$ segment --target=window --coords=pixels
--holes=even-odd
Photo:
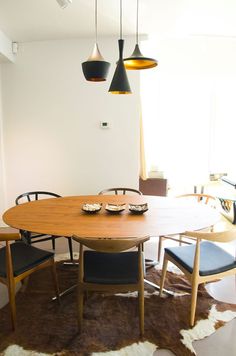
[[[144,53],[150,53],[160,62],[157,68],[141,72],[141,94],[144,135],[147,170],[150,171],[152,166],[157,166],[160,171],[164,171],[165,176],[169,182],[170,188],[177,193],[186,191],[193,191],[193,185],[205,183],[209,180],[209,173],[225,172],[236,179],[236,166],[234,162],[234,146],[236,123],[236,40],[231,38],[213,38],[195,37],[186,39],[173,39],[143,43]]]

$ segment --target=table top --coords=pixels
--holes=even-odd
[[[123,195],[92,195],[90,196],[73,196],[58,198],[53,198],[34,201],[15,206],[6,211],[3,216],[3,221],[10,226],[19,229],[27,230],[33,232],[61,236],[68,236],[76,235],[84,237],[115,237],[156,236],[183,232],[187,230],[195,230],[207,227],[219,221],[220,215],[216,210],[200,203],[190,202],[184,199],[153,196]],[[111,214],[105,210],[106,203],[127,203],[126,210],[118,214]],[[149,210],[141,215],[135,215],[129,212],[128,207],[129,203],[139,204],[148,203]],[[82,211],[82,205],[86,203],[103,203],[102,209],[95,214],[90,214]]]

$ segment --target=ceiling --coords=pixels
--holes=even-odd
[[[19,42],[86,37],[94,36],[94,0],[73,0],[73,3],[65,9],[61,9],[56,0],[0,0],[0,28],[11,40]],[[154,35],[160,38],[167,37],[174,37],[194,35],[213,36],[236,36],[236,0],[140,0],[139,32],[142,34]],[[98,0],[98,29],[99,35],[112,36],[117,36],[119,32],[119,0]],[[135,26],[136,0],[123,0],[123,36],[135,34]]]

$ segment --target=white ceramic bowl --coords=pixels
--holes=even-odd
[[[148,204],[146,203],[142,204],[129,204],[129,211],[135,214],[142,214],[148,210]]]
[[[119,213],[125,210],[126,206],[126,204],[107,204],[105,208],[108,212],[113,213]]]
[[[96,203],[90,204],[92,203],[87,203],[82,206],[82,210],[88,213],[95,213],[101,210],[102,206],[102,204]]]

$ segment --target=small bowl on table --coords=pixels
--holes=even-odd
[[[129,211],[134,214],[141,214],[145,213],[148,209],[148,204],[146,203],[142,204],[129,204]]]
[[[125,210],[126,206],[126,204],[109,204],[111,203],[107,204],[105,208],[107,212],[108,211],[110,213],[117,214]]]
[[[84,212],[89,213],[91,214],[96,213],[100,211],[102,207],[102,204],[96,203],[85,203],[87,204],[83,204],[82,209]]]

